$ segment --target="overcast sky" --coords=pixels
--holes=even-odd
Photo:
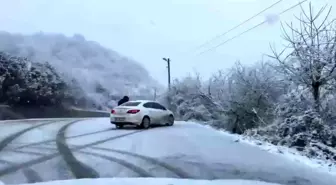
[[[199,50],[194,50],[200,45],[217,35],[230,29],[278,0],[0,0],[0,30],[28,34],[40,31],[46,32],[63,33],[71,37],[75,32],[83,35],[89,40],[93,40],[124,55],[131,57],[144,65],[155,78],[165,85],[167,80],[166,64],[161,57],[171,57],[171,72],[173,78],[183,77],[195,71],[199,72],[203,77],[209,77],[213,72],[230,67],[238,60],[245,64],[249,64],[261,60],[263,53],[269,53],[269,44],[276,44],[279,49],[282,43],[280,25],[280,21],[293,21],[294,15],[300,15],[300,6],[288,12],[279,17],[275,16],[280,12],[298,3],[299,0],[284,0],[268,11]],[[198,55],[202,51],[210,48],[244,31],[265,20],[266,19],[271,21],[211,51]],[[315,10],[327,3],[336,9],[336,0],[312,0]],[[333,8],[332,18],[336,18],[336,10]],[[309,0],[302,5],[307,8]]]

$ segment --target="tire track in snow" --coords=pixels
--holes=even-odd
[[[12,134],[8,136],[0,142],[0,152],[10,143],[14,140],[22,135],[27,132],[39,127],[61,121],[63,120],[58,120],[60,121],[48,121],[48,122],[33,126],[30,127],[22,130],[13,134]]]
[[[43,179],[39,176],[37,172],[29,168],[26,168],[22,169],[22,171],[24,175],[27,180],[27,183],[32,183],[43,182]],[[16,163],[1,159],[0,158],[0,163],[11,165],[16,165]]]
[[[229,173],[229,178],[218,178],[213,177],[213,179],[232,179],[232,178],[248,180],[260,180],[266,182],[273,183],[300,185],[307,185],[312,183],[307,179],[299,177],[294,176],[290,178],[286,179],[277,178],[277,175],[266,172],[260,171],[250,172],[242,170],[240,170],[234,167],[229,165],[229,167],[226,167],[226,173]],[[180,177],[180,178],[197,179],[197,177],[193,177],[183,171],[179,168],[170,165],[163,161],[155,159],[154,158],[133,153],[126,151],[119,150],[100,147],[90,147],[97,150],[114,152],[131,156],[139,158],[157,165],[162,167],[174,173]]]
[[[126,151],[119,150],[100,147],[90,147],[97,150],[106,151],[117,153],[134,157],[139,158],[143,160],[151,163],[158,166],[162,167],[167,170],[171,172],[180,178],[189,178],[191,179],[196,177],[193,177],[181,169],[177,167],[172,166],[163,161],[155,159],[154,158],[138,154]]]
[[[22,168],[26,168],[39,163],[49,160],[60,155],[58,152],[52,154],[46,155],[42,157],[25,162],[19,164],[13,165],[9,167],[2,169],[0,169],[0,176],[2,176],[16,171]],[[106,142],[111,141],[128,136],[144,131],[146,130],[139,130],[141,131],[136,131],[111,137],[106,139],[83,145],[77,147],[71,150],[72,152],[89,147],[100,144]]]
[[[77,122],[77,121],[64,125],[61,129],[60,129],[57,135],[56,140],[56,145],[59,152],[66,163],[73,174],[77,179],[86,178],[99,178],[99,175],[97,171],[96,171],[92,168],[77,160],[75,156],[73,154],[66,141],[65,134],[66,131],[68,127]]]
[[[41,156],[45,155],[46,154],[38,152],[32,151],[23,151],[17,150],[13,150],[10,152],[21,153],[34,155]]]
[[[96,157],[102,158],[109,161],[113,162],[125,167],[125,168],[129,169],[138,174],[142,177],[154,177],[154,176],[150,174],[150,173],[143,169],[133,164],[128,162],[114,157],[101,154],[93,152],[89,152],[79,151],[79,153],[84,153],[82,154],[90,155]]]
[[[13,151],[17,149],[20,149],[28,147],[35,146],[39,145],[46,144],[53,142],[56,142],[56,139],[52,139],[48,140],[32,143],[25,145],[21,145],[23,146],[16,147],[12,149],[11,149],[5,151]],[[106,129],[98,131],[86,133],[72,136],[67,136],[64,138],[69,139],[76,138],[85,136],[92,135],[100,133],[107,132],[114,130],[117,130],[114,128],[108,128],[110,129]]]
[[[90,147],[110,140],[112,139],[108,138],[103,140],[92,143],[88,146],[86,147],[89,147],[100,150],[118,153],[135,157],[151,163],[155,165],[159,166],[171,172],[175,175],[180,178],[193,178],[192,176],[185,172],[181,169],[170,165],[165,162],[149,157],[126,151],[123,151],[114,149],[110,149],[98,147]],[[82,146],[78,146],[70,145],[73,146],[75,150],[82,149]],[[131,169],[135,169],[134,165],[130,166],[131,165],[123,165],[124,166]],[[92,133],[87,133],[79,135],[75,136],[72,137],[79,137],[85,135],[89,135]],[[113,158],[118,160],[113,160],[115,161],[120,160],[117,163],[122,165],[120,162],[121,159]],[[78,159],[74,159],[73,153],[72,155],[71,153],[71,158],[76,161]],[[143,131],[144,130],[139,130],[141,131],[135,131],[135,133]],[[99,130],[98,133],[106,131],[104,130],[100,131]],[[113,139],[115,139],[119,138],[119,136],[117,136]],[[67,145],[67,150],[71,150]],[[124,137],[124,134],[120,136]],[[97,132],[92,132],[94,133],[92,134],[97,133]],[[128,163],[129,162],[123,161],[124,162]],[[64,135],[64,130],[63,133]],[[69,138],[71,137],[66,137]],[[61,141],[64,142],[66,141]]]
[[[15,133],[8,136],[0,142],[0,153],[5,147],[9,146],[7,145],[16,139],[27,132],[39,127],[61,121],[63,120],[56,120],[58,121],[52,120],[54,121],[48,121],[48,122],[33,126],[27,128]],[[37,172],[32,169],[28,168],[22,170],[29,183],[42,182],[42,178],[39,176]],[[7,164],[11,164],[13,166],[18,164],[11,162],[7,161],[6,160]],[[3,162],[5,161],[3,160],[2,160]]]
[[[76,151],[79,153],[80,153],[97,157],[107,160],[111,162],[116,163],[136,173],[142,177],[154,177],[154,176],[145,170],[133,164],[121,159],[110,156],[109,156],[94,152],[80,151]],[[58,150],[54,148],[53,148],[37,146],[33,147],[32,148],[43,150]],[[19,152],[26,153],[26,151],[25,151],[21,151]]]

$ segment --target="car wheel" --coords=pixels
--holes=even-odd
[[[168,120],[168,126],[173,126],[174,122],[174,118],[173,115],[169,115]]]
[[[118,124],[117,123],[116,128],[119,129],[123,128],[123,125],[122,124]]]
[[[143,129],[148,129],[150,126],[150,121],[149,117],[144,117],[142,121],[141,126]]]

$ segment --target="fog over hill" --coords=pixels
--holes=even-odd
[[[42,63],[49,62],[65,80],[69,82],[74,78],[78,83],[77,85],[83,89],[87,96],[94,100],[99,105],[115,104],[113,99],[117,99],[126,94],[134,98],[153,98],[155,88],[158,90],[163,89],[161,85],[151,77],[146,69],[142,65],[131,59],[123,56],[112,50],[105,48],[96,42],[86,40],[82,35],[76,34],[70,37],[60,34],[38,33],[31,35],[12,34],[7,32],[0,32],[0,50],[14,56],[25,57],[32,61]]]

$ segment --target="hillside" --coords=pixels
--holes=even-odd
[[[38,33],[31,35],[12,34],[7,32],[0,32],[0,51],[5,52],[13,56],[26,57],[28,60],[40,63],[49,62],[67,83],[82,89],[86,96],[94,101],[96,105],[104,107],[109,104],[110,106],[114,104],[115,100],[126,94],[134,98],[138,97],[145,98],[152,98],[154,93],[154,88],[160,89],[160,84],[153,79],[145,68],[135,61],[123,56],[92,41],[87,41],[82,35],[75,35],[72,37],[67,37],[61,34],[52,34]],[[74,79],[77,83],[71,83]]]

